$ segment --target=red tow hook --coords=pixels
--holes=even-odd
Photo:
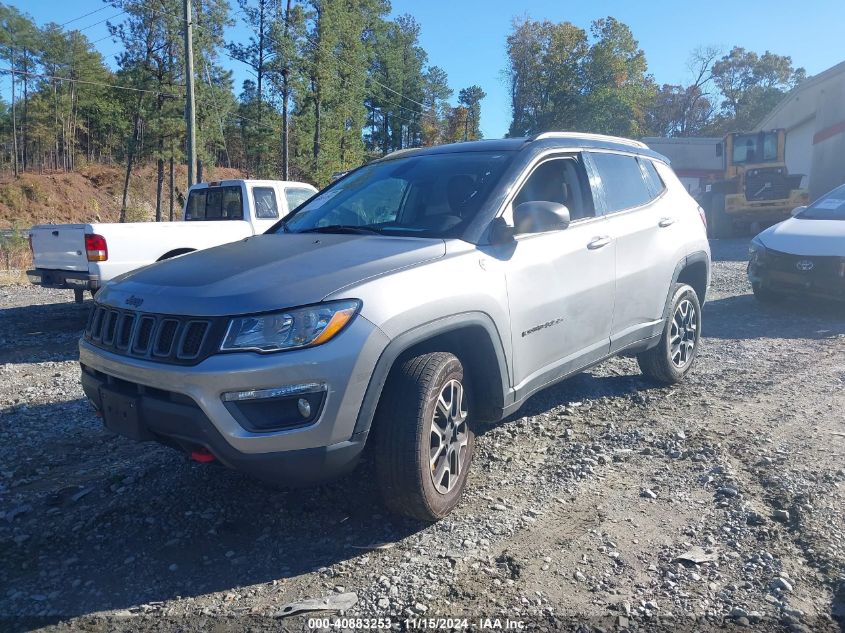
[[[190,459],[197,462],[202,463],[208,463],[216,460],[215,456],[211,452],[204,448],[200,448],[195,450],[190,453]]]

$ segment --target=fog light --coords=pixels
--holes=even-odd
[[[310,417],[311,413],[311,405],[307,400],[303,398],[299,398],[297,404],[298,410],[301,415],[305,418]]]

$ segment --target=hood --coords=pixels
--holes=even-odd
[[[758,237],[765,247],[780,252],[797,255],[816,256],[845,256],[845,220],[817,220],[790,218],[763,231]]]
[[[134,307],[143,312],[200,316],[224,316],[262,312],[319,302],[332,293],[352,284],[444,256],[446,244],[441,240],[401,237],[312,233],[260,235],[155,264],[118,277],[97,293],[97,301],[116,307]]]

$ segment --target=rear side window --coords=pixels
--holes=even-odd
[[[225,187],[212,187],[190,190],[186,208],[185,221],[243,220],[243,207],[241,186],[227,186]]]
[[[601,153],[592,153],[592,159],[601,179],[607,214],[620,211],[645,204],[652,198],[644,178],[643,173],[635,157],[621,154]]]
[[[644,158],[640,158],[639,161],[643,169],[652,198],[658,197],[666,188],[652,161]]]
[[[289,210],[294,209],[313,196],[315,192],[309,189],[299,188],[289,188],[285,190],[285,195]]]
[[[275,190],[271,187],[255,187],[252,189],[254,201],[256,218],[261,219],[275,219],[279,217],[278,208],[276,199]]]

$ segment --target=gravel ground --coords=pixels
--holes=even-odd
[[[0,629],[116,631],[308,629],[306,616],[279,617],[285,606],[309,598],[344,599],[354,592],[358,601],[345,611],[320,614],[332,617],[390,618],[402,628],[440,623],[404,620],[451,616],[474,630],[519,621],[526,629],[703,630],[745,627],[770,631],[845,631],[845,308],[799,300],[767,308],[755,303],[744,275],[746,240],[714,241],[714,279],[704,312],[704,344],[690,379],[676,388],[657,388],[642,378],[633,359],[612,360],[534,397],[517,415],[481,432],[467,496],[453,515],[433,526],[397,519],[380,508],[368,464],[341,482],[311,490],[275,491],[215,465],[194,464],[170,448],[132,442],[105,431],[79,387],[76,345],[89,307],[72,304],[70,294],[23,286],[0,288]]]

